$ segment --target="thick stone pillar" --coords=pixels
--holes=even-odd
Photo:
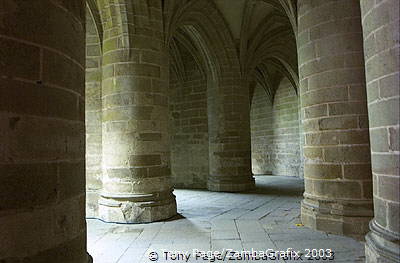
[[[339,0],[327,1],[299,0],[299,17],[298,48],[300,77],[301,107],[304,116],[303,125],[305,140],[304,150],[305,162],[304,166],[305,188],[304,198],[301,208],[302,221],[305,225],[318,230],[358,237],[362,237],[368,230],[368,223],[373,214],[372,207],[372,179],[370,167],[370,158],[368,124],[363,55],[362,34],[359,1],[355,0]]]
[[[219,82],[216,88],[209,85],[208,92],[209,132],[209,176],[207,185],[209,190],[214,191],[235,192],[249,190],[254,188],[255,184],[251,171],[251,145],[250,122],[250,107],[248,91],[245,85],[241,85],[240,79],[236,77]]]
[[[370,223],[370,231],[366,237],[366,262],[400,262],[400,186],[399,165],[400,159],[399,152],[400,148],[399,129],[399,101],[400,95],[399,91],[400,81],[399,70],[400,66],[399,37],[399,13],[400,8],[398,0],[386,0],[382,1],[361,1],[363,31],[364,35],[364,47],[368,103],[372,167],[374,190],[374,218]]]
[[[98,205],[99,193],[102,187],[102,128],[101,76],[102,66],[101,59],[102,55],[101,46],[101,41],[98,30],[95,23],[93,12],[95,12],[87,7],[86,12],[86,54],[85,95],[85,110],[86,142],[86,216],[90,218],[93,217],[98,217]]]
[[[7,0],[0,3],[0,240],[0,262],[41,262],[80,263],[89,262],[86,250],[85,195],[85,138],[84,115],[85,94],[84,90],[85,40],[85,0],[57,1],[27,1]]]
[[[103,65],[102,93],[103,107],[103,187],[99,204],[99,217],[108,222],[134,223],[155,221],[168,218],[176,214],[176,204],[170,177],[169,145],[168,132],[168,99],[167,95],[168,81],[168,50],[163,44],[161,1],[149,1],[149,3],[140,1],[121,1],[117,4],[112,1],[103,6],[104,18]]]

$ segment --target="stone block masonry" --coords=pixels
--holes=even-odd
[[[44,1],[2,1],[0,15],[0,212],[0,233],[2,240],[0,244],[0,262],[38,262],[83,263],[89,262],[86,250],[85,193],[85,80],[85,0],[59,1],[42,0]]]
[[[399,136],[400,95],[399,91],[400,81],[399,69],[400,65],[400,58],[399,45],[400,39],[399,18],[400,2],[395,0],[387,0],[383,1],[360,1],[362,14],[362,19],[366,76],[370,133],[372,170],[373,178],[374,218],[370,223],[370,231],[366,237],[366,262],[400,262],[400,223],[399,219],[400,211],[400,178],[399,173],[400,169]]]
[[[368,230],[368,223],[373,215],[372,204],[372,180],[370,168],[368,117],[363,54],[361,16],[359,1],[355,0],[316,1],[301,0],[297,2],[299,13],[298,17],[299,35],[303,40],[298,46],[301,111],[304,118],[302,124],[305,140],[303,149],[305,160],[304,166],[305,188],[304,199],[302,203],[302,221],[306,225],[319,230],[362,238]]]
[[[169,74],[168,50],[163,43],[161,8],[161,2],[155,1],[144,2],[136,1],[121,1],[117,4],[113,1],[104,1],[101,7],[101,13],[104,25],[102,81],[102,150],[103,174],[102,181],[103,185],[99,202],[99,217],[108,222],[133,223],[151,222],[169,218],[176,214],[176,204],[170,176],[170,148],[168,132],[168,95],[167,91]]]
[[[86,142],[86,193],[87,197],[86,202],[86,217],[98,217],[98,206],[99,194],[102,188],[102,98],[101,100],[102,92],[101,88],[102,72],[102,50],[101,41],[93,14],[87,6],[86,11],[86,69],[85,110]]]
[[[253,96],[251,110],[252,156],[252,164],[253,174],[266,174],[302,177],[300,166],[301,165],[300,150],[299,125],[298,102],[298,98],[295,90],[287,79],[283,78],[277,90],[272,104],[270,99],[260,85],[256,87]]]
[[[317,234],[332,241],[332,233],[365,239],[366,263],[400,263],[400,175],[400,122],[400,50],[400,0],[259,0],[236,1],[226,0],[176,1],[146,0],[0,0],[0,237],[0,262],[37,262],[84,263],[92,261],[87,253],[85,216],[109,222],[140,225],[126,227],[133,229],[145,223],[173,218],[177,212],[173,187],[201,188],[216,192],[239,192],[254,189],[255,183],[253,173],[304,177],[304,198],[301,203],[301,221],[307,227],[328,232]],[[290,196],[302,196],[300,179],[284,177],[296,185],[285,185],[280,177],[264,176],[266,185],[243,195],[204,192],[210,198],[206,204],[213,219],[240,217],[245,221],[252,217],[274,222],[292,216],[298,221],[293,205],[286,202]],[[235,220],[238,232],[211,231],[211,239],[236,238],[241,248],[251,235],[250,226]],[[124,248],[124,240],[118,239],[111,248],[131,254],[132,241]],[[289,234],[293,217],[284,223],[288,229],[275,235],[304,238],[301,233]],[[109,253],[102,248],[102,262],[112,262],[125,259],[109,260],[115,253]],[[164,223],[149,226],[162,236],[169,231],[158,231]],[[281,210],[274,212],[279,204],[284,204]]]
[[[180,56],[183,62],[184,74],[184,79],[178,78],[176,72],[171,69],[169,91],[170,125],[171,147],[171,171],[173,183],[176,188],[191,188],[206,189],[209,170],[208,124],[207,107],[207,82],[204,75],[192,55],[181,45],[179,45]]]

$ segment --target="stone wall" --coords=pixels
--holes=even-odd
[[[285,77],[280,84],[275,94],[273,104],[261,86],[257,85],[254,92],[251,109],[251,124],[252,146],[252,168],[254,174],[267,174],[289,176],[302,176],[300,169],[300,144],[299,129],[298,98],[294,88]]]
[[[272,165],[271,154],[268,149],[272,142],[273,129],[272,124],[272,102],[261,85],[257,85],[254,90],[253,97],[251,103],[250,119],[251,125],[251,140],[252,172],[256,175],[272,174]]]
[[[174,186],[180,188],[207,188],[207,179],[209,170],[208,149],[208,133],[207,100],[207,84],[204,76],[193,58],[188,51],[181,47],[180,52],[184,68],[184,79],[179,79],[174,71],[171,70],[169,91],[170,125],[171,147],[171,173]]]

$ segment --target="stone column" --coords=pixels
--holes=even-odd
[[[327,1],[299,0],[299,16],[298,49],[300,81],[301,108],[304,117],[303,122],[305,141],[304,150],[305,162],[304,166],[305,188],[304,198],[301,208],[301,215],[302,221],[306,226],[319,230],[361,238],[368,230],[368,223],[372,216],[372,179],[370,167],[370,158],[368,124],[361,24],[359,2],[355,0],[337,0]]]
[[[374,218],[370,223],[370,231],[366,237],[366,262],[400,262],[400,210],[399,151],[400,147],[399,130],[399,91],[400,79],[399,70],[400,66],[399,51],[399,13],[400,8],[398,0],[386,0],[382,1],[361,1],[363,31],[364,35],[364,47],[368,103],[372,167],[374,190]]]
[[[235,76],[215,84],[209,84],[217,86],[208,88],[209,139],[209,167],[208,190],[214,191],[235,192],[253,189],[255,185],[251,170],[251,145],[250,122],[250,107],[248,89],[245,85],[241,85],[240,79]]]
[[[85,110],[86,142],[86,216],[90,218],[98,216],[98,205],[99,193],[102,187],[102,160],[102,120],[101,79],[102,64],[101,61],[102,54],[101,49],[101,42],[92,11],[87,6],[86,13],[86,63],[85,86]]]
[[[149,1],[149,3],[140,1],[121,1],[117,4],[110,0],[103,8],[104,39],[103,44],[103,73],[102,78],[103,122],[103,188],[99,202],[99,217],[108,222],[132,223],[149,222],[165,219],[176,214],[176,204],[170,177],[168,126],[168,49],[164,46],[162,30],[162,22],[161,1]]]
[[[85,49],[85,0],[57,1],[23,1],[7,0],[0,3],[0,240],[0,262],[41,262],[80,263],[89,262],[86,249],[85,192],[85,130],[84,123],[85,85],[84,81]]]

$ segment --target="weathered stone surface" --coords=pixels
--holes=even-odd
[[[254,173],[297,176],[305,175],[304,199],[301,205],[301,220],[307,226],[327,232],[361,238],[368,229],[365,248],[367,262],[398,262],[400,233],[399,83],[399,0],[361,0],[236,1],[226,0],[178,1],[44,0],[40,1],[2,0],[0,4],[0,233],[0,262],[92,262],[86,251],[85,199],[87,217],[122,223],[148,223],[173,217],[177,210],[173,187],[206,188],[211,191],[228,192],[246,191],[254,187],[251,166]],[[200,219],[212,218],[209,227],[203,220],[200,233],[178,219],[171,230],[168,222],[151,225],[156,243],[165,238],[175,247],[177,241],[206,241],[211,237],[206,249],[233,246],[254,248],[261,244],[279,248],[316,245],[307,238],[321,237],[319,242],[333,249],[345,249],[348,256],[337,260],[346,262],[363,260],[350,258],[349,248],[337,241],[346,239],[312,231],[271,230],[271,222],[285,222],[285,226],[299,221],[295,204],[302,192],[298,178],[271,177],[267,185],[245,195],[233,195],[229,193],[207,193],[207,207],[188,207],[195,203],[185,198],[182,215],[190,217],[201,211]],[[129,236],[141,240],[127,245],[115,234],[123,228],[116,227],[102,240],[108,244],[98,262],[131,261],[136,245],[148,247],[148,231],[142,237],[130,231]],[[216,218],[229,219],[223,230],[215,229]],[[112,256],[129,247],[123,258],[111,261]],[[178,240],[169,231],[180,234],[178,227],[187,236]],[[282,187],[284,180],[295,180],[295,186]],[[194,201],[202,196],[192,189]],[[119,239],[109,243],[108,237]],[[269,223],[261,228],[259,222]]]
[[[170,116],[169,129],[171,140],[171,172],[173,183],[176,188],[198,188],[203,189],[207,188],[207,180],[209,172],[209,155],[208,134],[209,132],[207,110],[207,82],[200,66],[195,60],[192,54],[176,40],[176,44],[183,62],[184,71],[179,74],[171,68],[171,76],[169,90],[169,110]],[[183,80],[180,74],[184,74]]]
[[[86,76],[85,103],[86,147],[86,191],[87,195],[86,202],[86,217],[98,217],[98,203],[99,193],[102,188],[102,74],[102,52],[101,41],[94,17],[96,10],[90,10],[88,5],[86,11]]]
[[[175,190],[182,217],[167,221],[153,224],[139,224],[131,225],[109,224],[96,220],[88,220],[88,242],[89,252],[93,255],[95,262],[104,263],[120,261],[129,262],[134,258],[142,258],[139,263],[148,263],[148,247],[161,255],[164,249],[170,251],[175,251],[179,248],[189,252],[195,249],[207,251],[211,248],[212,250],[235,249],[243,251],[274,249],[286,251],[289,247],[296,251],[304,251],[305,248],[330,249],[334,250],[334,259],[330,262],[362,262],[364,258],[364,244],[351,238],[326,233],[301,226],[299,202],[302,200],[303,180],[298,178],[278,176],[255,176],[257,189],[246,194],[246,206],[243,206],[243,194],[217,193],[208,191],[179,189]],[[256,258],[253,262],[263,262]],[[286,192],[291,195],[281,195]],[[266,261],[275,262],[271,259]]]
[[[40,262],[85,263],[89,261],[86,251],[85,193],[84,154],[85,137],[84,126],[84,57],[85,30],[84,11],[85,1],[79,0],[61,2],[55,1],[13,1],[2,1],[0,7],[0,146],[0,236],[5,241],[0,243],[0,262]]]
[[[252,168],[254,174],[266,174],[301,177],[303,176],[301,169],[299,117],[299,111],[298,98],[295,89],[286,78],[281,81],[271,104],[271,98],[269,98],[261,86],[256,86],[253,96],[251,111],[252,159]]]
[[[367,108],[363,58],[362,31],[360,17],[359,2],[355,0],[345,1],[340,0],[328,1],[319,1],[299,0],[298,4],[299,10],[299,35],[309,31],[309,41],[298,45],[300,85],[300,99],[302,110],[304,114],[303,127],[305,139],[304,152],[305,157],[304,172],[306,189],[302,206],[302,220],[305,225],[320,230],[362,238],[368,228],[368,222],[372,216],[372,177],[370,169],[370,151],[367,120],[368,113]],[[361,164],[363,169],[357,172]]]
[[[365,63],[368,98],[368,105],[371,145],[372,172],[374,176],[374,204],[375,216],[370,225],[370,231],[366,237],[366,262],[386,262],[391,263],[400,261],[400,226],[399,215],[400,197],[399,164],[400,160],[399,151],[399,139],[398,135],[399,125],[399,100],[400,96],[399,89],[400,80],[399,75],[400,60],[399,55],[399,22],[400,17],[399,10],[399,1],[386,0],[384,1],[361,1]]]
[[[168,130],[168,97],[167,90],[159,88],[159,82],[168,82],[168,76],[163,68],[168,68],[167,50],[165,46],[161,46],[156,36],[152,34],[148,37],[141,36],[141,31],[136,31],[142,21],[151,32],[162,29],[162,19],[158,19],[159,23],[148,24],[149,19],[156,22],[146,10],[149,6],[144,6],[136,10],[136,18],[131,33],[127,36],[126,27],[117,23],[106,23],[104,27],[106,31],[114,30],[119,33],[104,36],[102,70],[102,90],[101,94],[102,104],[102,128],[101,132],[102,140],[101,148],[102,152],[102,186],[98,203],[98,217],[107,222],[132,223],[151,222],[169,218],[176,214],[176,204],[170,177],[170,148]],[[124,2],[120,6],[108,5],[101,6],[101,11],[106,13],[104,20],[114,21],[126,15],[124,9],[133,8],[134,2]],[[159,10],[161,6],[154,7]]]

